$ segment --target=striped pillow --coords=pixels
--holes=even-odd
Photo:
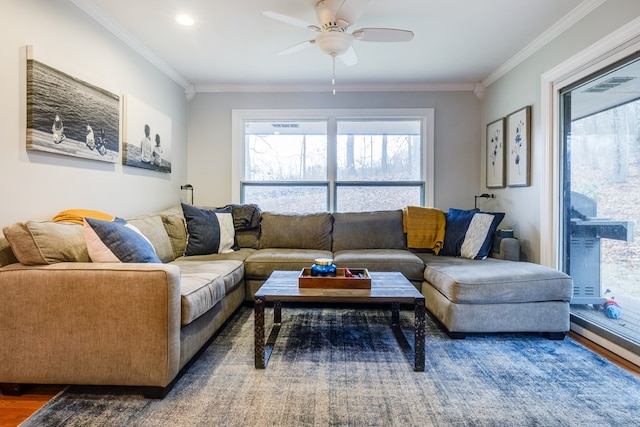
[[[486,259],[490,252],[494,234],[498,226],[504,217],[505,213],[493,213],[481,212],[473,210],[461,210],[451,208],[447,215],[447,220],[445,228],[445,235],[443,247],[439,255],[460,257],[479,260]]]
[[[228,207],[223,209],[201,209],[191,205],[186,204],[182,204],[183,213],[186,221],[187,233],[187,244],[184,255],[186,256],[233,252],[235,236],[235,232],[232,215],[232,208]]]

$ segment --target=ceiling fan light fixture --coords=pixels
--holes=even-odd
[[[317,44],[324,53],[331,56],[339,56],[343,54],[351,47],[353,40],[352,36],[350,34],[336,31],[331,31],[327,32],[323,32],[319,33],[315,40]]]

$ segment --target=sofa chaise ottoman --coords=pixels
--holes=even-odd
[[[543,332],[551,339],[563,339],[569,328],[569,304],[572,294],[572,279],[565,273],[533,263],[490,258],[479,260],[425,254],[422,257],[426,264],[422,289],[427,309],[444,325],[452,338],[464,338],[466,333],[521,332]]]

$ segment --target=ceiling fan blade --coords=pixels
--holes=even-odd
[[[339,56],[339,57],[345,65],[349,66],[353,66],[354,65],[358,62],[358,57],[352,45],[345,53]]]
[[[307,22],[303,20],[286,15],[277,12],[269,11],[263,11],[262,15],[281,22],[298,27],[317,31],[321,30],[315,25]]]
[[[408,30],[381,28],[363,28],[353,32],[352,34],[354,38],[361,41],[374,42],[404,42],[412,40],[414,36],[413,32]]]
[[[305,49],[311,46],[316,43],[315,40],[309,40],[297,44],[290,47],[278,53],[278,55],[286,55],[294,53]]]
[[[335,15],[337,21],[344,21],[346,24],[351,25],[359,19],[366,9],[370,1],[371,0],[342,0],[340,5]]]

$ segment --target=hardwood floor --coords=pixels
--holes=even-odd
[[[65,386],[51,385],[39,385],[29,388],[22,396],[7,396],[0,394],[0,427],[14,427],[18,425],[45,404],[62,390]],[[640,378],[640,367],[630,363],[605,349],[573,332],[569,332],[568,337],[574,340],[619,366],[627,370]]]
[[[50,400],[62,390],[65,386],[51,385],[37,385],[27,389],[25,393],[20,396],[6,396],[0,393],[0,427],[14,427],[18,425]]]
[[[613,363],[625,369],[640,378],[640,367],[628,361],[595,343],[574,332],[570,331],[567,336],[585,347],[607,359]]]

